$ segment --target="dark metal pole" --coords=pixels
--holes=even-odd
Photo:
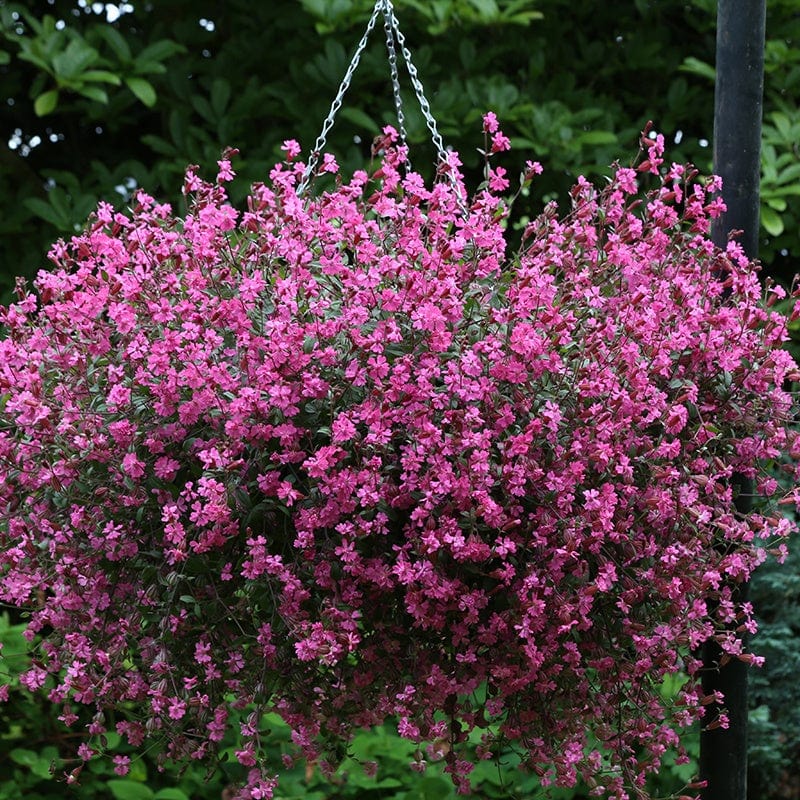
[[[718,220],[711,233],[715,243],[724,247],[731,230],[741,231],[739,240],[749,258],[757,258],[759,230],[759,190],[766,0],[719,0],[717,19],[715,108],[714,125],[714,172],[722,177],[727,212]],[[737,658],[720,667],[721,651],[715,642],[707,642],[703,647],[703,688],[706,695],[718,690],[723,692],[730,728],[706,730],[705,726],[714,721],[720,710],[716,705],[707,706],[701,738],[700,757],[700,777],[708,783],[702,794],[702,800],[747,800],[747,766],[748,666]],[[736,508],[739,513],[748,513],[751,504],[752,482],[739,475]],[[747,583],[735,587],[735,599],[741,602],[747,599]]]
[[[731,230],[743,231],[739,239],[750,259],[758,256],[760,159],[764,64],[766,0],[719,0],[717,22],[715,108],[713,140],[714,173],[723,178],[723,196],[728,208],[712,232],[715,243],[723,247]]]

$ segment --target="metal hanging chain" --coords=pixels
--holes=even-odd
[[[307,165],[297,189],[297,194],[302,195],[308,187],[338,112],[341,108],[344,96],[350,86],[353,75],[358,66],[369,37],[379,17],[383,14],[395,105],[401,139],[405,143],[406,135],[404,114],[398,74],[395,41],[399,44],[414,91],[440,161],[446,159],[448,154],[434,119],[420,79],[393,8],[391,0],[376,0],[371,17],[333,101],[320,133],[310,154]]]
[[[399,44],[414,91],[433,143],[437,151],[437,159],[440,165],[447,164],[449,154],[445,146],[432,113],[410,51],[405,42],[405,37],[401,30],[390,0],[378,0],[378,4],[382,2],[387,18],[391,18],[392,28]],[[452,172],[447,171],[448,178],[454,189],[459,207],[464,215],[468,215],[467,200],[456,176]]]
[[[302,178],[297,188],[297,194],[302,195],[308,187],[313,173],[316,168],[321,154],[326,145],[327,137],[334,123],[336,115],[341,108],[344,96],[350,85],[352,77],[360,62],[361,56],[366,46],[369,36],[382,12],[382,1],[378,0],[365,30],[330,108],[319,135],[310,154],[307,165]]]
[[[405,146],[407,136],[405,125],[405,119],[397,66],[397,58],[394,39],[394,34],[392,20],[392,16],[389,8],[383,3],[384,25],[393,92],[395,106],[398,122],[398,127],[401,141]]]
[[[432,114],[429,103],[424,92],[424,88],[412,59],[411,53],[405,42],[405,37],[401,30],[390,0],[379,0],[376,5],[383,4],[385,16],[390,19],[395,36],[399,44],[414,91],[434,145],[437,151],[438,160],[447,160],[448,152],[439,133],[435,119]]]

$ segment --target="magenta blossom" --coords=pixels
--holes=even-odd
[[[482,731],[481,758],[513,746],[545,785],[573,786],[580,775],[611,798],[641,797],[642,782],[704,708],[695,648],[715,637],[728,657],[752,661],[741,636],[753,627],[751,607],[735,603],[731,587],[748,576],[788,527],[777,514],[734,514],[735,474],[745,474],[776,499],[777,481],[760,479],[760,464],[800,452],[785,383],[799,373],[782,345],[786,321],[763,306],[756,271],[735,242],[720,251],[707,238],[709,218],[720,211],[714,190],[674,164],[661,186],[643,196],[637,181],[661,170],[663,141],[647,139],[644,163],[619,170],[602,192],[581,178],[563,215],[552,205],[527,227],[519,253],[506,252],[503,168],[468,202],[454,154],[432,187],[405,167],[405,152],[386,129],[383,160],[372,175],[360,172],[318,197],[297,197],[304,166],[291,139],[267,183],[255,186],[242,213],[229,206],[222,183],[234,174],[223,158],[216,186],[186,174],[193,205],[184,220],[140,192],[129,215],[102,206],[83,233],[52,248],[55,267],[0,315],[8,333],[0,343],[0,600],[30,610],[28,633],[42,652],[20,682],[33,692],[46,688],[72,725],[82,724],[70,709],[83,704],[95,712],[85,738],[99,741],[115,708],[116,729],[136,748],[159,737],[172,758],[211,758],[232,726],[242,733],[236,756],[249,774],[241,797],[270,798],[281,765],[263,763],[261,713],[274,710],[290,724],[298,752],[330,763],[357,728],[397,717],[400,733],[419,745],[414,768],[442,759],[460,791],[469,791],[468,737]],[[662,696],[666,676],[689,676],[676,699]],[[484,129],[503,150],[494,114],[485,115]],[[325,157],[321,170],[336,173],[336,161]]]

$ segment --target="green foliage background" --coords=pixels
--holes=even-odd
[[[240,148],[233,200],[241,199],[251,182],[265,178],[285,138],[298,138],[306,151],[312,146],[373,5],[371,0],[158,0],[130,3],[92,3],[85,0],[0,0],[0,122],[5,144],[0,145],[0,299],[9,300],[16,276],[30,276],[45,265],[48,245],[79,230],[100,198],[124,206],[138,186],[181,207],[179,190],[185,165],[195,162],[210,174],[224,146]],[[639,131],[649,119],[667,137],[669,157],[711,171],[715,28],[715,0],[637,0],[608,4],[553,0],[395,0],[395,7],[446,143],[460,151],[474,186],[480,179],[481,114],[493,109],[515,145],[503,163],[513,176],[527,158],[539,159],[546,170],[516,213],[531,216],[549,199],[563,197],[577,174],[599,177],[613,160],[633,158]],[[800,555],[794,553],[785,567],[766,567],[753,584],[753,599],[764,623],[756,647],[768,657],[767,667],[754,675],[750,783],[752,800],[800,798],[800,786],[792,785],[792,765],[800,762],[800,723],[797,681],[800,622]],[[800,240],[795,221],[800,215],[800,5],[797,0],[769,0],[762,166],[761,256],[767,272],[788,285],[797,268]],[[16,691],[16,676],[28,657],[18,618],[0,618],[0,639],[4,644],[12,700],[0,707],[0,798],[63,798],[68,790],[50,772],[63,773],[74,744],[47,704]],[[377,779],[367,779],[356,760],[346,764],[334,785],[303,764],[288,772],[277,796],[285,798],[447,798],[452,790],[436,768],[421,776],[408,770],[409,746],[387,727],[356,739],[353,756],[381,762]],[[395,122],[383,36],[376,30],[328,142],[347,172],[369,161],[371,140],[383,124]],[[178,800],[220,797],[237,770],[230,765],[208,777],[203,769],[158,771],[155,753],[137,760],[128,778],[115,777],[109,758],[87,766],[75,797],[126,800]],[[501,771],[489,763],[479,766],[480,797],[534,797],[540,794],[534,780],[518,775],[511,760]],[[406,82],[407,127],[415,166],[423,169],[434,160],[425,125]],[[695,768],[667,766],[653,788],[664,794],[679,790]],[[289,732],[272,719],[270,747],[284,749]],[[580,791],[553,791],[555,799],[585,797]]]

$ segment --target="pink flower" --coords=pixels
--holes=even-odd
[[[108,393],[107,403],[110,409],[111,410],[116,411],[130,403],[131,393],[130,388],[119,384],[115,384]]]
[[[648,154],[647,164],[649,172],[658,176],[660,166],[663,162],[663,157],[665,143],[663,134],[651,134],[651,138],[646,140],[646,146]]]
[[[336,173],[339,169],[338,164],[334,156],[328,152],[323,155],[323,160],[321,168],[322,172],[332,173]]]
[[[491,152],[494,153],[510,150],[511,148],[511,143],[508,137],[500,131],[496,131],[492,136],[491,147]]]
[[[681,404],[672,406],[667,415],[665,423],[665,427],[668,433],[677,434],[685,427],[688,419],[688,412],[685,406]]]
[[[489,111],[484,114],[483,119],[483,130],[487,133],[496,133],[500,127],[496,116],[494,112]]]
[[[298,142],[293,139],[288,139],[283,142],[281,149],[284,151],[288,160],[290,161],[298,157],[301,152],[301,148]]]
[[[526,160],[525,165],[525,175],[524,173],[525,180],[531,180],[536,175],[542,174],[543,170],[542,165],[537,161]]]
[[[346,417],[340,416],[332,423],[332,441],[339,443],[351,440],[356,434],[356,428],[352,421]]]
[[[217,181],[219,184],[230,181],[234,178],[236,173],[232,170],[230,161],[227,159],[222,159],[217,162],[219,170],[217,176]]]
[[[169,718],[175,720],[180,720],[186,715],[186,703],[178,698],[174,697],[169,701],[168,712]]]
[[[246,767],[250,767],[255,766],[257,762],[254,751],[251,745],[235,751],[235,756],[239,763]]]
[[[507,171],[502,167],[498,166],[498,167],[489,169],[488,185],[490,190],[494,192],[502,192],[509,188],[509,182],[506,177]]]
[[[128,452],[122,459],[122,470],[130,477],[134,479],[140,478],[144,475],[145,469],[145,464],[138,457],[135,453]]]
[[[166,456],[162,456],[155,460],[154,469],[154,474],[161,479],[169,481],[175,477],[180,467],[180,462],[173,458]]]
[[[116,755],[113,757],[114,771],[118,776],[126,776],[130,770],[130,765],[131,761],[129,757],[124,755]]]
[[[94,752],[90,746],[84,742],[79,746],[78,751],[78,755],[82,760],[87,761],[91,759],[94,755]]]
[[[615,177],[617,184],[624,193],[631,194],[635,194],[638,190],[638,184],[635,170],[630,168],[619,168],[616,172]]]

